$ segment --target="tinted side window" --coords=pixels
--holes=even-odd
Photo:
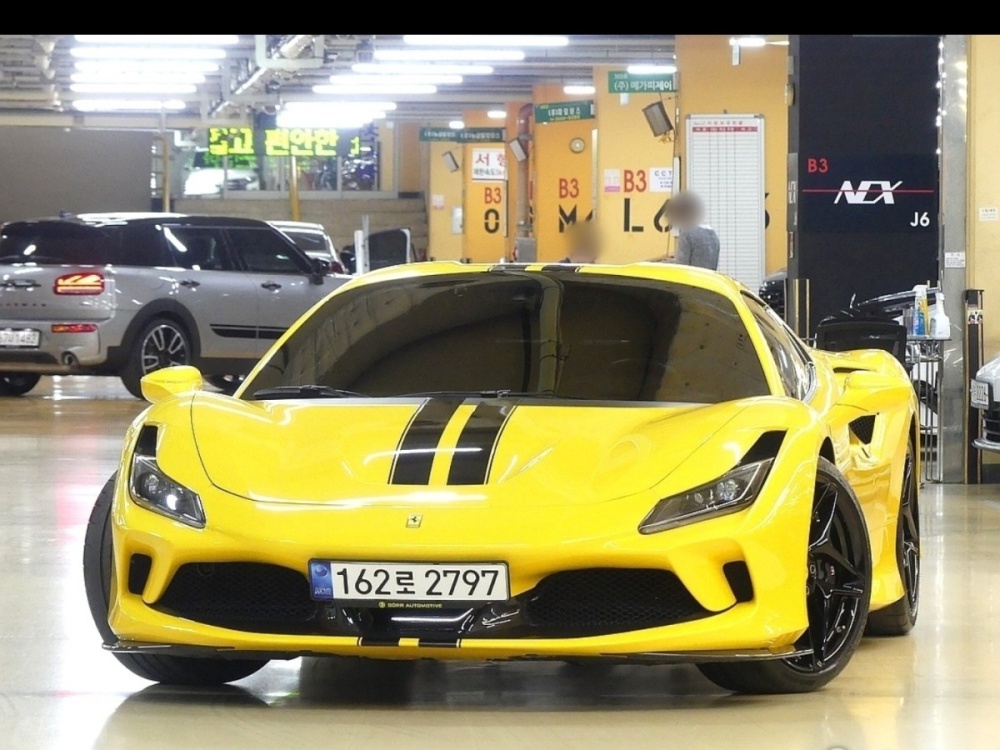
[[[224,230],[217,228],[205,227],[165,226],[162,231],[171,256],[173,266],[193,270],[235,270],[227,251]]]
[[[122,240],[121,265],[149,267],[175,265],[159,228],[155,224],[144,223],[127,225],[121,229]]]
[[[253,272],[287,274],[301,274],[310,272],[309,264],[300,254],[292,243],[275,230],[248,228],[230,229],[228,233],[235,251],[242,259],[247,270]]]
[[[772,310],[763,306],[751,297],[745,296],[744,299],[755,318],[778,368],[785,390],[788,395],[801,400],[806,398],[812,385],[812,374],[806,354],[797,346],[791,333]]]

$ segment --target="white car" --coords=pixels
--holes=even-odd
[[[983,422],[983,436],[973,441],[974,446],[981,450],[993,452],[1000,452],[1000,396],[1000,356],[997,356],[978,370],[975,377],[970,384],[970,403],[972,407],[981,411]]]
[[[260,181],[256,171],[250,169],[230,168],[226,170],[214,167],[194,168],[188,175],[185,181],[184,192],[185,197],[213,196],[222,194],[224,184],[227,191],[260,191]]]
[[[346,273],[335,248],[332,239],[321,224],[296,221],[269,221],[268,223],[283,233],[303,252],[310,257],[322,261],[330,266],[331,273]]]

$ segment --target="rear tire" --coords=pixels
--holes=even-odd
[[[191,364],[193,360],[192,339],[183,325],[169,318],[154,318],[143,327],[133,341],[126,360],[119,373],[121,380],[129,392],[137,398],[143,399],[140,382],[142,377],[152,372],[170,366]]]
[[[812,692],[826,685],[846,667],[864,632],[871,594],[871,551],[865,521],[859,504],[848,482],[832,463],[820,457],[818,464],[816,485],[808,542],[808,569],[806,573],[806,599],[809,622],[806,631],[795,645],[796,649],[813,649],[810,655],[773,661],[708,663],[698,665],[701,672],[720,687],[737,692],[763,694]]]
[[[920,539],[917,482],[914,472],[915,448],[912,439],[908,443],[897,525],[896,561],[904,589],[904,596],[889,606],[869,614],[866,634],[877,636],[900,636],[909,633],[916,623],[919,607],[920,563]]]
[[[86,529],[83,559],[83,572],[88,604],[96,626],[105,644],[112,645],[118,641],[108,622],[108,613],[112,581],[114,577],[114,561],[112,551],[111,512],[116,478],[113,474],[98,496]],[[218,685],[244,678],[256,672],[266,664],[268,660],[253,660],[183,657],[167,655],[115,654],[118,661],[135,674],[145,679],[166,684],[207,686]]]
[[[20,396],[25,394],[32,390],[38,383],[41,376],[35,373],[28,373],[11,372],[7,373],[0,373],[0,396]]]

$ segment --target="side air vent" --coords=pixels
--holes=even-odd
[[[849,427],[851,431],[862,443],[869,444],[872,440],[875,426],[876,416],[872,415],[868,415],[856,419],[849,423]]]

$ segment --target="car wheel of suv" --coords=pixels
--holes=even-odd
[[[146,324],[134,341],[127,360],[120,373],[122,381],[131,394],[138,398],[142,398],[140,381],[143,376],[165,367],[190,364],[193,358],[190,338],[184,327],[176,321],[165,318],[156,318]]]
[[[118,641],[108,622],[109,605],[115,577],[111,515],[115,487],[116,475],[112,475],[100,493],[91,514],[85,534],[83,561],[84,582],[89,606],[94,621],[105,645],[112,645]],[[217,685],[241,679],[254,673],[266,664],[268,660],[182,657],[163,654],[136,654],[114,653],[118,661],[135,674],[145,679],[166,684],[187,685]]]
[[[723,688],[744,693],[801,693],[820,689],[843,670],[851,658],[864,632],[870,604],[872,569],[870,545],[865,522],[860,506],[848,482],[834,465],[825,459],[819,458],[808,542],[805,590],[808,627],[794,647],[805,652],[802,656],[768,661],[705,663],[698,666],[706,677]]]
[[[242,375],[213,375],[206,378],[206,381],[226,395],[233,395],[240,386],[246,377]]]
[[[41,375],[33,373],[0,373],[0,396],[20,396],[25,394],[32,390],[38,383]]]

